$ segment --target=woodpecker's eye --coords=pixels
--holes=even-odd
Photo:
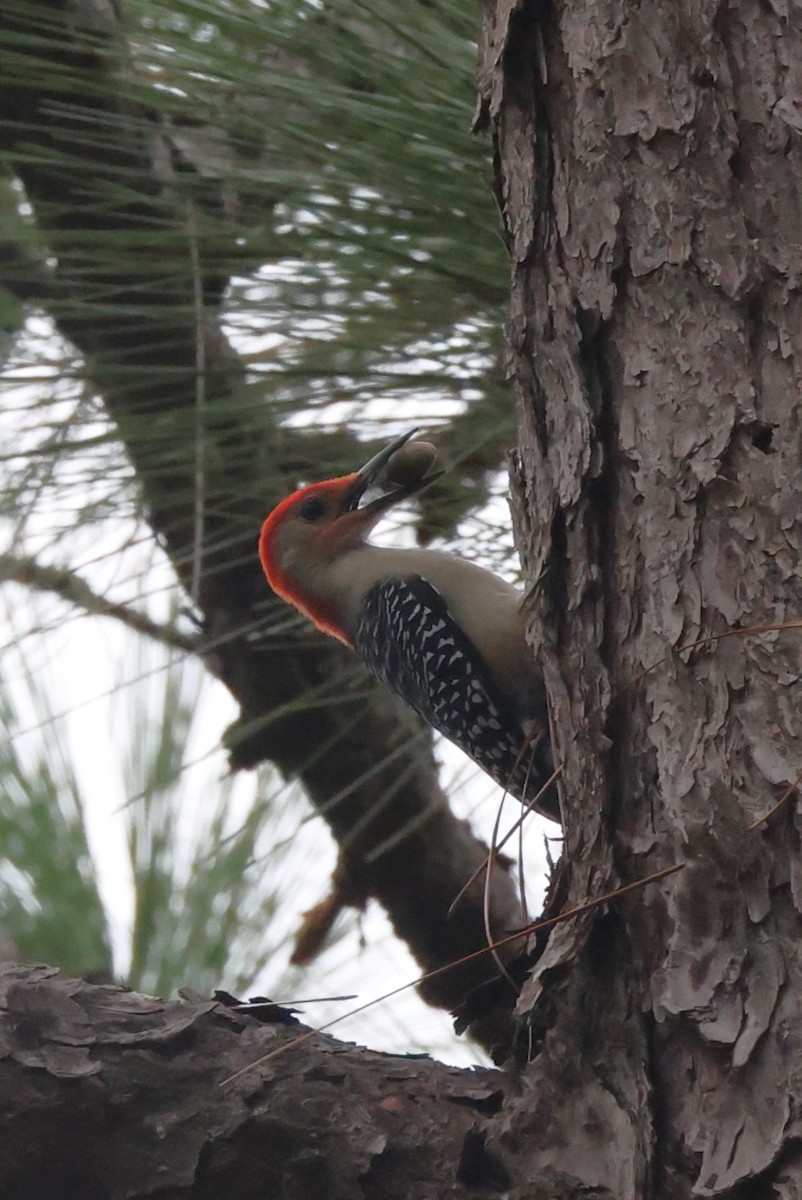
[[[325,501],[318,495],[313,495],[304,500],[298,510],[300,517],[306,521],[315,522],[325,515],[326,509]]]

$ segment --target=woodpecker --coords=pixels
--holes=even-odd
[[[258,550],[266,578],[274,592],[305,615],[321,630],[355,650],[372,672],[441,734],[458,746],[500,785],[522,802],[534,797],[552,771],[543,683],[535,673],[526,641],[521,592],[479,565],[444,552],[419,548],[390,548],[372,544],[366,539],[385,512],[427,486],[442,473],[427,473],[436,452],[424,443],[408,443],[416,429],[397,437],[355,473],[305,486],[282,501],[263,522]],[[543,814],[559,821],[559,807],[552,788],[536,804]],[[362,504],[367,491],[380,490],[376,497]]]

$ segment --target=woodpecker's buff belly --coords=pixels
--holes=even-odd
[[[516,588],[475,564],[437,550],[380,548],[365,539],[387,508],[412,494],[432,478],[418,468],[386,473],[387,462],[407,444],[408,436],[396,440],[358,472],[301,489],[278,506],[265,520],[258,549],[268,581],[277,593],[311,619],[321,629],[354,648],[371,670],[442,734],[454,742],[500,784],[522,800],[534,797],[551,771],[544,690],[526,643],[521,594]],[[364,493],[377,479],[388,479],[389,492],[359,507]],[[557,817],[557,801],[553,792],[537,804],[548,815]],[[409,464],[431,459],[430,449],[418,456],[408,453]]]

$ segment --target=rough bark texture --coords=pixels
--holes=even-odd
[[[799,1117],[802,1100],[802,995],[800,825],[795,799],[756,833],[747,829],[802,769],[799,632],[730,637],[690,651],[686,644],[752,624],[802,615],[800,424],[802,399],[802,11],[798,4],[586,0],[568,4],[500,0],[485,7],[480,116],[495,137],[498,189],[512,262],[511,365],[522,417],[518,479],[518,531],[532,581],[530,628],[549,690],[566,819],[571,899],[576,903],[683,859],[689,866],[660,886],[555,933],[519,1003],[542,1034],[503,1120],[500,1142],[519,1165],[514,1196],[553,1200],[565,1197],[798,1197],[802,1188]]]
[[[120,990],[60,978],[52,968],[5,965],[0,966],[0,1200],[176,1200],[218,1200],[222,1195],[244,1200],[385,1200],[481,1197],[501,1169],[481,1147],[485,1115],[499,1108],[503,1078],[495,1071],[450,1069],[426,1058],[378,1054],[319,1035],[223,1088],[220,1083],[242,1066],[297,1036],[302,1027],[268,1026],[217,1005],[167,1003]]]
[[[366,448],[345,433],[287,430],[277,425],[267,401],[257,411],[244,389],[244,368],[220,328],[220,303],[230,274],[255,265],[243,262],[224,208],[233,201],[222,180],[211,179],[203,157],[208,138],[220,149],[221,133],[192,125],[181,131],[128,97],[130,82],[119,14],[110,3],[48,1],[7,7],[0,15],[0,37],[11,48],[0,76],[0,148],[24,184],[42,236],[55,260],[43,303],[85,358],[87,375],[99,391],[135,469],[145,511],[187,589],[196,552],[203,556],[198,602],[204,628],[199,650],[242,707],[230,739],[232,766],[249,768],[268,758],[287,774],[298,776],[340,845],[339,897],[346,904],[377,898],[424,971],[436,970],[485,944],[482,886],[476,886],[451,919],[447,908],[487,852],[466,822],[456,820],[440,787],[428,729],[368,678],[353,656],[320,635],[288,624],[285,607],[269,595],[256,555],[256,541],[263,515],[302,478],[354,469]],[[468,989],[494,975],[488,959],[478,959],[427,983],[426,999],[445,1008],[455,1007]],[[494,873],[491,925],[500,932],[520,922],[520,906],[510,874],[502,868]],[[203,489],[205,545],[195,548],[197,489]],[[275,196],[237,196],[237,203],[269,211]],[[473,1031],[490,1046],[500,1031],[495,1027]],[[199,278],[193,261],[191,229],[198,233]],[[203,375],[206,407],[198,414],[199,369]],[[198,474],[197,439],[203,438],[202,478]],[[188,137],[203,170],[185,155]],[[235,162],[238,147],[233,143],[222,158]]]

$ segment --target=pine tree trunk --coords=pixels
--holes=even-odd
[[[530,632],[547,680],[564,803],[570,903],[578,903],[682,861],[679,873],[556,931],[518,1005],[533,1023],[533,1044],[516,1099],[506,1109],[497,1144],[518,1169],[517,1197],[568,1197],[799,1196],[802,1180],[797,1121],[802,1092],[799,827],[796,793],[773,817],[751,829],[802,770],[800,630],[739,635],[743,627],[802,616],[800,426],[802,407],[802,36],[802,16],[778,4],[651,3],[633,8],[598,0],[553,5],[500,1],[485,8],[480,114],[495,140],[498,191],[512,264],[511,367],[522,419],[517,479],[518,534],[532,584]]]

